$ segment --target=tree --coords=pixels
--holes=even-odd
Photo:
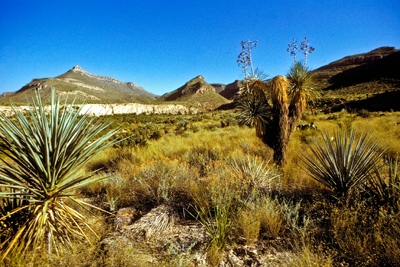
[[[318,97],[320,93],[313,83],[312,74],[301,62],[296,62],[285,77],[279,75],[275,77],[269,82],[265,82],[258,80],[250,84],[250,88],[247,93],[242,96],[237,107],[238,111],[237,119],[242,124],[256,127],[256,134],[264,143],[273,149],[274,153],[273,157],[278,166],[285,165],[287,158],[286,152],[289,141],[307,105],[307,101]]]

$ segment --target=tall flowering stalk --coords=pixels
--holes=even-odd
[[[303,51],[303,52],[305,56],[305,60],[304,67],[306,67],[307,62],[308,54],[311,54],[315,49],[309,45],[307,38],[306,36],[304,40],[301,44],[300,50]]]
[[[242,41],[241,44],[242,48],[242,52],[239,54],[238,59],[237,61],[239,66],[242,66],[243,70],[244,68],[245,80],[247,80],[247,67],[251,67],[251,71],[252,77],[255,77],[255,73],[253,68],[252,61],[251,50],[257,46],[258,42],[256,39],[256,41],[252,41],[248,40],[250,41]]]

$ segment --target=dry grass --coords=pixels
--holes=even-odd
[[[190,206],[207,207],[212,211],[208,216],[209,224],[214,225],[216,207],[228,209],[228,222],[233,224],[233,230],[227,233],[226,244],[233,244],[245,239],[246,244],[253,245],[281,242],[281,250],[274,259],[267,262],[272,266],[389,266],[397,266],[400,261],[400,228],[398,208],[379,206],[362,194],[347,201],[339,201],[332,196],[331,192],[315,181],[308,178],[298,159],[314,138],[318,138],[321,129],[333,132],[340,125],[354,125],[360,131],[369,130],[379,138],[383,147],[388,147],[387,154],[398,155],[400,148],[400,128],[394,123],[400,121],[400,113],[388,113],[384,116],[364,118],[343,112],[338,114],[308,115],[306,121],[316,123],[317,131],[296,131],[289,145],[288,154],[288,163],[279,179],[274,179],[271,188],[263,190],[248,186],[250,174],[259,175],[261,162],[265,168],[275,168],[269,160],[273,153],[256,136],[253,129],[235,126],[205,130],[199,121],[199,130],[188,135],[166,135],[158,140],[150,140],[148,146],[125,149],[108,149],[93,160],[89,165],[89,171],[102,167],[111,175],[110,179],[83,189],[81,193],[109,211],[131,206],[144,210],[162,204],[181,208]],[[170,246],[171,256],[161,260],[155,251],[132,247],[104,256],[98,247],[89,248],[84,244],[76,244],[72,252],[37,259],[30,265],[53,266],[57,265],[74,266],[190,266],[191,253],[184,254],[175,247]],[[86,214],[97,225],[95,230],[101,237],[114,229],[106,223],[107,215],[96,212]],[[210,265],[217,266],[225,249],[210,245],[207,258]],[[29,266],[29,259],[22,259],[15,256],[8,262],[8,266]],[[232,171],[233,158],[238,164],[242,158],[248,167],[243,168],[245,175]],[[193,207],[190,212],[195,214]]]

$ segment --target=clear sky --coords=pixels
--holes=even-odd
[[[364,53],[383,46],[394,46],[400,49],[400,0],[339,0],[325,1],[305,0],[301,1],[203,0],[123,0],[104,1],[100,0],[39,1],[35,0],[0,0],[0,93],[16,91],[35,78],[55,77],[64,73],[76,65],[91,73],[112,77],[125,82],[134,82],[148,91],[160,95],[174,90],[198,75],[202,75],[208,83],[219,83],[228,84],[243,77],[242,69],[235,63],[241,50],[240,41],[245,40],[258,40],[259,44],[252,52],[254,65],[270,76],[285,75],[294,60],[286,50],[293,37],[301,42],[305,35],[315,50],[309,57],[307,65],[314,69],[349,55]]]

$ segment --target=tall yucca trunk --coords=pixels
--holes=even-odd
[[[264,82],[260,80],[255,80],[251,82],[247,82],[247,84],[250,84],[248,93],[254,95],[259,98],[265,99],[265,95],[267,90],[266,86]],[[256,130],[256,133],[257,137],[261,138],[266,134],[265,127],[264,123],[260,121],[255,121],[254,125]]]
[[[271,82],[271,98],[273,105],[280,105],[288,102],[287,90],[288,84],[289,86],[288,80],[284,77],[279,75],[275,77],[274,77]]]
[[[296,126],[299,122],[306,105],[306,95],[301,91],[297,91],[293,96],[290,105],[288,103],[288,96],[287,92],[289,84],[288,80],[282,76],[275,76],[271,82],[271,99],[273,104],[274,114],[273,124],[269,126],[268,130],[264,128],[262,141],[274,150],[274,160],[278,166],[282,166],[286,164],[287,158],[287,149],[290,138]]]
[[[289,140],[296,127],[299,123],[301,119],[303,113],[306,107],[307,103],[306,97],[305,93],[301,91],[297,91],[293,96],[289,109]]]
[[[277,76],[272,79],[271,84],[271,97],[275,116],[273,122],[274,120],[275,125],[272,125],[272,132],[269,133],[273,136],[271,137],[268,145],[274,150],[274,160],[279,166],[283,166],[286,162],[287,157],[286,152],[288,143],[289,117],[288,97],[287,93],[287,89],[289,84],[286,78],[282,76]]]

